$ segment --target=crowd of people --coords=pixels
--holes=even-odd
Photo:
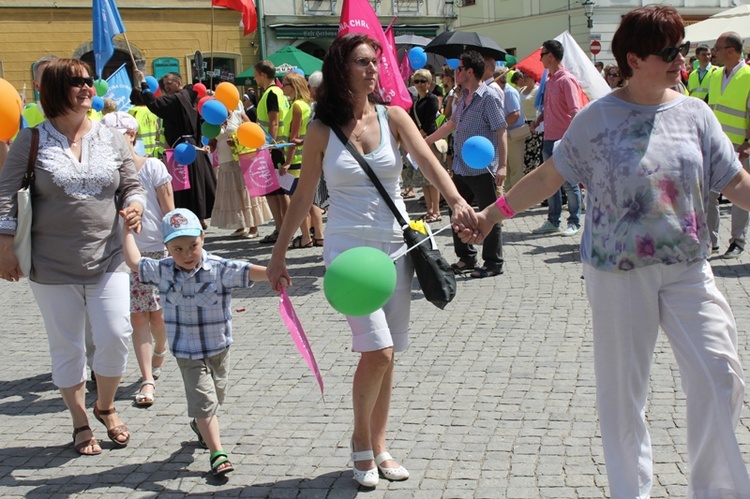
[[[35,127],[22,130],[7,151],[0,177],[0,278],[16,282],[23,276],[12,248],[16,225],[15,195],[31,160],[34,169],[31,288],[43,316],[50,346],[52,377],[72,417],[74,450],[83,456],[102,453],[84,406],[88,365],[98,392],[93,414],[116,446],[127,446],[132,435],[114,408],[115,393],[126,367],[130,334],[142,376],[134,404],[147,407],[157,403],[156,387],[168,346],[183,376],[190,425],[202,447],[209,449],[210,471],[221,476],[235,469],[221,443],[217,413],[229,383],[227,367],[231,343],[231,289],[266,280],[274,291],[293,284],[294,272],[286,267],[287,251],[323,246],[323,264],[354,247],[373,247],[395,258],[405,250],[401,227],[380,195],[383,191],[405,219],[411,218],[406,201],[421,187],[425,209],[412,202],[412,215],[423,212],[423,223],[441,223],[444,202],[453,228],[454,273],[481,279],[504,274],[502,220],[546,200],[548,217],[533,235],[579,236],[586,288],[592,312],[597,405],[612,497],[649,497],[653,464],[645,414],[651,358],[660,326],[674,348],[687,398],[691,497],[750,497],[750,480],[734,433],[744,396],[744,378],[737,352],[737,328],[726,300],[716,288],[708,257],[717,252],[720,197],[732,202],[732,236],[723,257],[736,259],[744,252],[750,204],[750,69],[742,56],[742,40],[735,32],[722,33],[713,48],[698,44],[692,71],[684,69],[689,48],[681,16],[672,7],[652,6],[633,10],[623,18],[610,47],[616,63],[599,68],[612,93],[591,103],[574,75],[564,67],[565,49],[557,39],[542,42],[539,61],[549,74],[543,86],[530,75],[498,65],[492,55],[466,49],[455,68],[420,68],[410,77],[411,109],[388,106],[374,98],[382,46],[364,34],[349,34],[335,39],[318,74],[288,73],[278,82],[275,65],[265,59],[254,65],[258,93],[247,91],[214,138],[204,142],[197,91],[176,73],[163,75],[157,96],[138,70],[129,113],[105,109],[102,118],[91,113],[95,90],[90,68],[78,60],[44,57],[34,65],[34,84],[41,98],[26,120]],[[352,381],[353,427],[351,454],[353,478],[364,487],[376,487],[380,478],[405,481],[411,474],[388,450],[387,430],[396,355],[408,347],[413,269],[409,258],[396,258],[396,290],[385,305],[369,315],[346,318],[359,361]],[[293,176],[292,184],[261,197],[249,196],[240,165],[241,154],[257,154],[241,145],[236,131],[246,121],[258,122],[270,140],[288,144],[270,154],[277,171]],[[208,226],[235,230],[232,236],[252,240],[272,218],[275,230],[256,242],[273,245],[267,267],[215,257],[203,250]],[[197,150],[187,189],[173,190],[169,151],[182,142]],[[462,154],[463,144],[476,135],[489,139],[495,154],[483,170],[470,166]],[[379,192],[364,169],[365,162],[385,188]],[[565,198],[568,214],[564,228],[561,219]]]

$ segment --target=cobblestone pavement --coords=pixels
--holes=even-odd
[[[208,472],[208,452],[198,447],[188,424],[182,383],[174,359],[169,357],[156,390],[156,404],[144,410],[131,403],[140,381],[134,354],[117,396],[116,407],[134,435],[128,448],[116,449],[106,438],[104,428],[91,417],[91,426],[102,440],[103,454],[93,457],[77,457],[71,445],[71,424],[59,393],[51,383],[47,345],[42,322],[27,283],[0,283],[3,359],[0,363],[0,496],[74,497],[79,496],[136,497],[228,496],[290,498],[480,498],[607,498],[607,483],[595,409],[590,317],[579,265],[578,238],[533,236],[529,231],[543,222],[546,209],[539,207],[504,224],[506,274],[482,280],[460,279],[458,297],[442,312],[425,301],[416,287],[413,294],[411,346],[398,357],[388,439],[390,450],[413,474],[405,483],[383,481],[372,491],[359,490],[348,466],[348,443],[352,429],[351,383],[357,357],[350,352],[350,336],[346,323],[325,301],[322,289],[321,248],[291,250],[287,256],[296,284],[288,291],[312,346],[325,381],[325,402],[321,397],[314,379],[296,350],[278,315],[278,296],[264,283],[235,293],[233,308],[246,310],[234,316],[235,343],[232,349],[231,389],[220,415],[223,443],[237,469],[226,481],[216,481]],[[655,451],[654,499],[686,496],[685,407],[675,360],[663,334],[656,347],[648,415]],[[737,318],[741,352],[747,364],[750,256],[713,263],[720,288],[729,298]],[[209,230],[207,248],[217,254],[266,263],[271,248],[254,240],[230,239],[229,231]],[[744,453],[750,457],[750,416],[747,397],[738,433]],[[444,255],[454,262],[448,232],[438,235]],[[728,213],[723,205],[723,250],[726,246]],[[96,396],[89,392],[86,402],[91,409]],[[272,231],[269,225],[261,227],[261,236]]]

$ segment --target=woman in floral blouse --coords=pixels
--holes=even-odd
[[[742,169],[737,153],[710,108],[700,100],[686,97],[670,89],[679,81],[690,43],[685,41],[682,18],[673,7],[650,6],[627,13],[612,40],[612,51],[628,84],[584,108],[575,118],[550,159],[479,216],[484,234],[498,221],[530,207],[555,191],[566,180],[587,187],[587,214],[581,244],[584,277],[592,314],[597,404],[611,497],[649,497],[652,484],[652,453],[646,413],[650,368],[660,326],[673,348],[687,400],[687,444],[690,472],[687,497],[750,498],[750,479],[734,432],[743,406],[744,380],[737,350],[737,328],[727,301],[717,289],[708,259],[711,249],[706,219],[709,191],[719,192],[744,209],[750,209],[750,175]],[[463,237],[469,242],[479,240],[467,230]]]

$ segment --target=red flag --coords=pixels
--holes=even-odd
[[[212,5],[223,7],[242,13],[242,21],[244,28],[244,35],[246,36],[257,29],[257,16],[255,4],[253,0],[212,0]]]
[[[395,51],[395,43],[389,43],[378,18],[368,0],[344,0],[341,13],[338,36],[350,33],[360,33],[365,34],[374,39],[382,46],[382,53],[380,57],[378,84],[375,91],[380,97],[382,101],[391,105],[397,105],[407,110],[411,108],[412,102],[410,95],[400,75],[399,66]]]
[[[515,64],[514,69],[519,70],[524,74],[528,75],[533,77],[535,81],[539,82],[544,71],[544,67],[540,60],[541,48],[540,48],[535,51]]]

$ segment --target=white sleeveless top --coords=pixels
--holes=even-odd
[[[323,170],[330,198],[325,235],[345,235],[364,240],[395,243],[403,241],[402,232],[392,212],[360,165],[334,133],[330,131],[323,162]],[[395,203],[405,220],[409,219],[400,191],[399,182],[402,169],[402,162],[397,142],[390,129],[385,106],[376,105],[381,141],[374,151],[363,156]]]

